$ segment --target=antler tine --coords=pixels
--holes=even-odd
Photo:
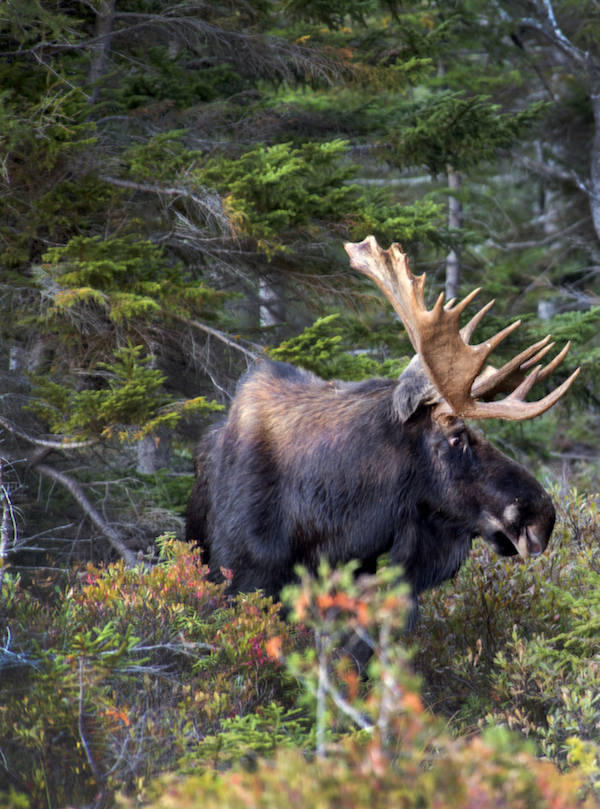
[[[566,380],[553,391],[542,399],[535,402],[524,402],[523,398],[531,388],[539,381],[543,371],[536,373],[537,369],[515,390],[508,396],[500,401],[480,402],[474,402],[472,411],[463,414],[469,418],[478,419],[497,418],[505,420],[527,420],[542,414],[556,403],[565,394],[579,374],[581,369],[577,368]],[[530,382],[531,377],[535,374],[535,378]]]
[[[440,410],[472,418],[528,419],[540,414],[553,405],[568,389],[577,375],[577,371],[553,392],[537,402],[527,403],[523,399],[536,382],[546,379],[567,355],[568,345],[545,369],[537,368],[526,378],[525,373],[550,350],[548,337],[531,346],[497,370],[489,369],[482,373],[486,361],[496,346],[520,325],[520,321],[511,324],[486,341],[472,346],[469,342],[476,327],[494,303],[487,303],[461,330],[460,315],[480,290],[475,290],[456,304],[452,301],[444,305],[442,292],[431,310],[427,309],[424,298],[425,274],[415,277],[410,270],[408,259],[398,244],[392,244],[389,250],[382,250],[373,236],[369,236],[359,244],[344,244],[352,267],[373,279],[387,297],[402,320],[427,375],[445,402],[439,405]],[[477,401],[476,397],[492,397],[501,390],[514,391],[502,401]]]
[[[571,341],[568,341],[567,343],[559,353],[542,371],[539,376],[538,381],[543,381],[549,377],[563,361],[570,349],[571,345]],[[555,344],[551,343],[548,348],[535,357],[534,360],[541,356]]]
[[[472,335],[479,324],[487,312],[491,309],[495,302],[495,298],[482,307],[461,330],[460,334],[465,343],[468,345]],[[476,292],[480,292],[479,288]]]
[[[486,374],[485,378],[481,377],[475,381],[472,390],[473,398],[491,398],[496,394],[502,392],[512,392],[523,380],[530,369],[536,365],[553,344],[549,345],[550,335],[530,346],[499,369],[492,369]]]
[[[483,374],[476,380],[472,389],[473,397],[486,400],[492,399],[496,394],[514,391],[523,381],[528,373],[554,346],[555,342],[549,342],[550,335],[531,346],[501,368],[496,370],[490,369],[484,378]],[[536,383],[544,381],[556,370],[565,358],[569,351],[571,343],[570,340],[552,361],[544,368],[540,372],[536,379]]]

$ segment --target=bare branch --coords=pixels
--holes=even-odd
[[[560,231],[551,234],[542,239],[519,242],[508,242],[504,244],[500,244],[490,238],[488,242],[495,247],[503,251],[535,248],[547,245],[561,239],[577,230],[584,224],[590,221],[592,217],[588,215]]]
[[[186,324],[191,327],[202,331],[215,337],[228,346],[241,352],[254,362],[262,353],[260,346],[255,346],[256,352],[251,351],[245,348],[230,338],[222,332],[198,321],[170,312],[164,312],[165,315],[169,316],[182,323]]]
[[[137,555],[127,547],[119,535],[103,518],[88,499],[82,488],[75,480],[64,473],[44,464],[37,464],[33,467],[38,473],[58,483],[68,490],[93,524],[102,534],[125,561],[128,566],[133,567],[137,566],[139,562]]]
[[[589,197],[596,200],[600,200],[599,196],[589,189],[585,182],[573,171],[564,171],[558,168],[536,161],[535,161],[511,151],[510,156],[515,162],[532,171],[562,182],[566,182],[575,184],[577,188]]]
[[[208,213],[211,218],[218,218],[221,225],[228,225],[227,220],[224,216],[217,217],[215,209],[215,195],[207,193],[206,197],[203,199],[185,188],[164,188],[157,185],[149,185],[128,180],[124,180],[106,175],[100,175],[100,179],[105,182],[120,188],[129,189],[136,191],[173,197],[183,197],[191,200],[201,208]]]
[[[64,437],[60,442],[33,436],[20,429],[0,416],[0,425],[8,430],[15,435],[39,447],[51,450],[59,450],[87,448],[100,443],[100,439],[96,437],[76,442],[70,442],[68,438]]]

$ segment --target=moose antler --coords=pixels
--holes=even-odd
[[[425,371],[445,402],[441,407],[462,416],[475,419],[496,418],[511,420],[530,419],[546,411],[563,396],[579,373],[580,368],[551,393],[535,403],[523,401],[527,394],[536,383],[545,379],[559,366],[569,350],[569,343],[546,368],[536,367],[527,374],[553,346],[549,336],[530,346],[499,369],[483,368],[495,347],[519,326],[520,321],[511,324],[485,342],[471,346],[470,340],[474,330],[494,302],[487,303],[461,331],[460,315],[480,290],[474,290],[457,304],[452,301],[444,306],[442,292],[431,310],[427,309],[424,298],[425,274],[415,277],[410,270],[408,258],[397,244],[392,244],[389,250],[382,250],[372,235],[360,243],[345,243],[352,267],[368,276],[380,287],[402,320]],[[499,401],[491,401],[499,392],[509,392],[508,396]]]

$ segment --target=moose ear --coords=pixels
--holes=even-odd
[[[441,396],[424,371],[418,356],[414,356],[412,360],[399,377],[394,397],[394,403],[397,416],[402,422],[406,422],[416,411],[420,406],[437,404],[441,401]]]

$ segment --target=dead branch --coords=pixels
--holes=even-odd
[[[259,345],[254,347],[258,350],[254,352],[245,348],[230,338],[222,332],[198,321],[170,312],[165,312],[164,314],[195,329],[201,330],[210,335],[215,337],[228,346],[241,352],[254,362],[263,352]]]
[[[127,547],[119,535],[103,518],[86,496],[82,488],[75,480],[64,473],[44,464],[36,464],[34,468],[36,472],[58,483],[68,490],[88,518],[107,540],[110,544],[125,561],[129,567],[136,567],[139,563],[137,555]]]

